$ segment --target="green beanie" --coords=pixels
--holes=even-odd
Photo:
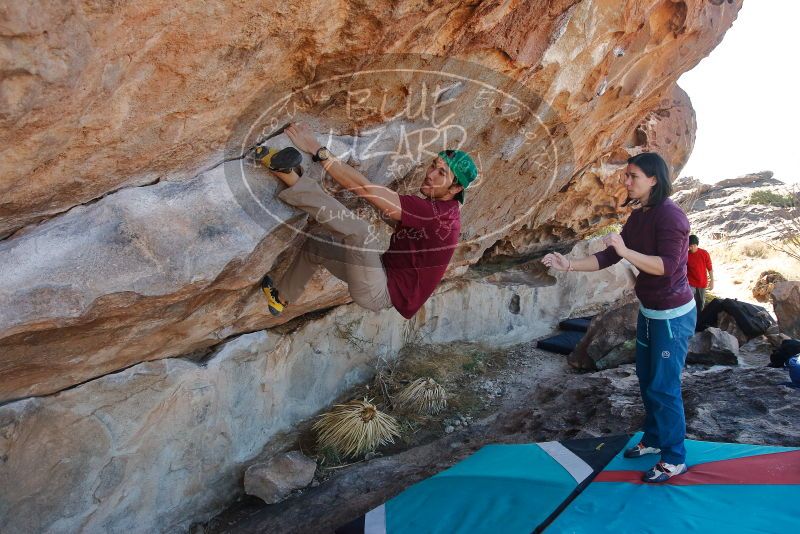
[[[445,150],[438,153],[439,157],[443,159],[453,173],[455,177],[456,182],[463,187],[463,190],[457,194],[454,198],[463,204],[464,202],[464,195],[466,188],[478,177],[478,170],[472,158],[465,152],[458,150]]]

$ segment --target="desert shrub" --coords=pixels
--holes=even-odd
[[[400,436],[400,426],[397,419],[381,411],[367,399],[362,400],[353,400],[344,404],[335,405],[330,411],[321,415],[311,428],[317,433],[317,444],[322,451],[328,449],[333,451],[337,457],[357,457],[375,449],[380,446],[393,443],[395,438]]]
[[[782,194],[767,190],[759,190],[753,192],[750,197],[748,203],[752,205],[754,204],[767,205],[782,208],[796,207],[796,200],[793,194]]]
[[[590,239],[607,235],[611,233],[617,233],[621,232],[622,225],[618,223],[614,223],[601,228],[596,231],[588,236],[587,235],[587,239]]]
[[[800,261],[800,209],[796,207],[790,209],[788,218],[777,225],[778,237],[765,242],[769,247],[794,259]]]
[[[769,256],[770,251],[770,247],[766,244],[762,242],[749,242],[741,245],[741,253],[745,256],[749,258],[765,258]]]
[[[796,219],[786,224],[786,229],[782,237],[767,243],[771,248],[777,251],[785,254],[799,261],[800,261],[800,220]]]

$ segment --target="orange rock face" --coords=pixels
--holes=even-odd
[[[409,115],[407,105],[438,80],[443,113],[452,113],[455,139],[479,158],[483,178],[462,209],[462,241],[453,266],[471,265],[485,256],[525,254],[568,244],[625,215],[619,174],[629,154],[658,149],[678,172],[692,149],[695,124],[690,102],[674,81],[714,49],[734,20],[742,1],[539,0],[499,3],[417,2],[261,4],[218,1],[161,6],[151,3],[108,4],[75,1],[57,8],[38,3],[11,2],[0,14],[4,37],[0,47],[0,232],[0,347],[0,401],[51,393],[139,362],[186,354],[237,334],[270,327],[307,312],[346,302],[344,287],[322,274],[304,298],[278,321],[266,314],[256,285],[264,271],[285,269],[307,223],[304,215],[280,205],[268,175],[253,179],[273,219],[260,220],[243,203],[231,181],[230,165],[213,166],[238,153],[237,142],[258,140],[245,130],[271,131],[259,110],[274,103],[274,96],[302,88],[329,88],[330,94],[299,91],[301,105],[292,114],[273,113],[271,119],[305,118],[342,153],[358,139],[396,146],[402,132],[419,132],[417,148],[402,171],[390,170],[394,156],[349,159],[373,179],[413,192],[420,176],[413,166],[451,130],[428,114]],[[381,106],[353,98],[369,88],[382,90]],[[340,81],[355,72],[374,71],[394,66],[392,74]],[[481,81],[493,95],[512,94],[482,107]],[[437,136],[427,149],[420,147],[428,130]]]

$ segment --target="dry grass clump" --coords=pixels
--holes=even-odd
[[[765,258],[769,257],[771,251],[769,246],[762,242],[749,242],[741,245],[740,249],[743,255],[749,258]]]
[[[437,414],[446,408],[447,404],[447,395],[444,388],[431,378],[420,378],[414,381],[400,392],[395,399],[398,406],[410,409],[422,414]]]
[[[473,415],[487,407],[482,396],[472,383],[477,377],[506,367],[507,351],[488,351],[486,347],[467,343],[451,343],[445,346],[408,345],[397,359],[388,361],[379,358],[373,380],[350,391],[348,399],[361,399],[335,405],[315,420],[303,437],[307,449],[314,449],[325,469],[334,469],[344,466],[348,460],[358,461],[376,450],[384,450],[389,453],[406,445],[421,443],[442,431],[442,417],[450,411]]]
[[[317,441],[320,448],[330,448],[345,457],[356,457],[383,445],[393,443],[395,438],[400,436],[400,426],[395,418],[378,410],[370,400],[365,399],[352,401],[334,406],[332,410],[320,416],[319,420],[312,427],[317,434]]]
[[[730,241],[723,241],[709,251],[716,268],[717,264],[735,264],[754,259],[769,259],[776,255],[772,247],[765,241],[749,240],[740,242]]]

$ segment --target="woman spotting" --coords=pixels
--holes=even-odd
[[[636,279],[635,290],[640,303],[637,327],[636,370],[646,414],[643,437],[637,445],[625,451],[625,457],[633,458],[651,454],[660,454],[660,461],[642,475],[645,482],[659,483],[686,472],[685,419],[681,390],[681,373],[685,363],[689,339],[694,333],[697,309],[687,277],[689,222],[681,208],[669,198],[672,191],[668,165],[657,153],[643,153],[629,158],[624,180],[630,203],[638,204],[619,234],[609,234],[603,238],[606,249],[592,256],[571,260],[558,253],[547,254],[543,259],[545,266],[561,271],[594,271],[608,267],[625,258],[640,271]]]

